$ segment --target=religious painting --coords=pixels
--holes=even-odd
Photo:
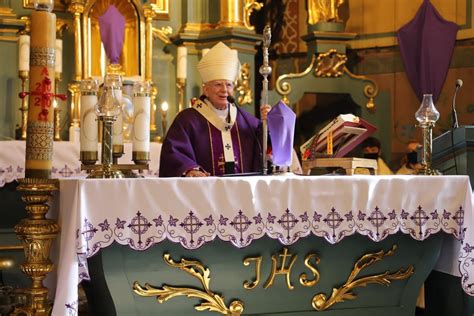
[[[154,5],[154,12],[156,13],[155,18],[155,19],[160,20],[169,20],[170,15],[169,14],[169,0],[151,0]]]
[[[54,0],[54,11],[66,11],[69,4],[70,4],[70,0]],[[23,0],[23,6],[24,8],[33,9],[34,7],[34,0]]]

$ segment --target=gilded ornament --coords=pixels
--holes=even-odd
[[[271,260],[272,258],[272,270],[270,275],[263,287],[266,289],[273,285],[276,275],[285,275],[288,289],[293,290],[294,286],[291,283],[290,278],[291,270],[297,258],[297,255],[288,254],[288,249],[285,247],[282,254],[276,255],[272,255]],[[286,261],[288,257],[291,257],[288,267],[286,265]],[[281,259],[281,264],[278,268],[278,260],[279,256]]]
[[[307,255],[304,261],[305,266],[312,272],[314,279],[309,281],[307,273],[302,273],[300,276],[299,281],[302,286],[307,287],[311,287],[315,285],[319,282],[320,276],[320,274],[316,267],[311,264],[311,259],[315,257],[315,263],[318,264],[320,263],[320,258],[315,255],[317,254],[311,254]]]
[[[262,256],[258,256],[260,257],[255,257],[245,258],[243,262],[244,267],[245,266],[249,266],[252,261],[255,261],[256,265],[256,276],[255,281],[250,282],[246,280],[243,284],[243,287],[248,290],[253,289],[259,284],[261,277],[261,270]]]
[[[237,100],[239,105],[247,105],[253,103],[253,94],[250,83],[251,78],[250,71],[250,65],[247,63],[243,63],[240,69],[239,76],[236,83],[236,90],[238,94]]]
[[[357,279],[356,278],[361,271],[367,267],[372,265],[380,261],[387,256],[392,256],[397,248],[395,244],[390,251],[386,251],[382,250],[376,253],[372,253],[366,254],[357,260],[351,273],[347,281],[339,288],[333,288],[331,296],[328,298],[324,293],[320,293],[314,296],[312,300],[312,307],[318,311],[322,311],[326,310],[336,303],[345,301],[355,299],[356,295],[351,291],[355,288],[360,287],[364,287],[371,283],[375,283],[388,286],[390,285],[392,280],[403,280],[409,278],[415,270],[411,264],[407,269],[401,268],[397,271],[393,273],[387,271],[383,273],[364,277]]]
[[[319,54],[317,58],[317,62],[315,72],[316,77],[339,77],[343,75],[345,68],[345,64],[347,60],[347,55],[339,53],[334,49],[330,49],[327,53],[323,53]]]
[[[225,304],[223,296],[217,294],[210,290],[210,270],[204,267],[201,262],[182,259],[179,263],[172,260],[169,254],[164,254],[164,259],[167,264],[174,268],[178,268],[198,279],[202,286],[202,289],[198,289],[186,287],[180,287],[164,285],[160,288],[154,287],[147,283],[143,287],[136,281],[134,282],[133,289],[136,294],[147,297],[152,296],[156,296],[159,303],[163,303],[172,298],[181,296],[185,296],[189,298],[198,298],[204,300],[199,305],[194,307],[198,311],[206,311],[217,312],[226,315],[239,315],[243,313],[244,307],[243,303],[237,300],[232,301],[228,308]]]
[[[244,9],[244,23],[245,27],[249,30],[254,30],[255,28],[250,23],[250,17],[254,10],[258,11],[263,7],[263,3],[260,3],[254,0],[245,0]]]

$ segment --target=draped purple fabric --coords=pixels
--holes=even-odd
[[[457,24],[445,20],[436,10],[429,0],[425,0],[420,7],[415,17],[409,22],[397,31],[397,35],[402,59],[404,63],[407,76],[416,94],[421,102],[423,94],[433,94],[433,98],[436,103],[438,99],[448,71],[454,48],[457,32],[459,28]]]
[[[112,64],[118,64],[120,59],[124,40],[125,26],[125,19],[123,16],[114,5],[110,5],[107,9],[105,13],[99,17],[99,24],[101,37],[104,48],[107,56]]]
[[[279,166],[290,166],[291,163],[296,116],[296,114],[285,104],[281,101],[279,101],[268,114],[268,127],[271,140],[273,163]]]

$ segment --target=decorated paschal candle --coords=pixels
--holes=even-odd
[[[34,3],[36,9],[31,15],[30,61],[30,65],[29,76],[30,80],[29,89],[29,102],[27,128],[26,149],[25,174],[26,178],[51,178],[53,148],[54,126],[54,108],[53,110],[55,68],[56,16],[51,12],[53,7],[52,1],[38,1]]]

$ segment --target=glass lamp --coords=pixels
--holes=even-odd
[[[431,168],[432,158],[432,130],[440,116],[440,114],[435,107],[433,100],[432,94],[424,94],[422,102],[419,108],[415,114],[415,117],[423,131],[423,147],[421,163],[422,168],[416,173],[422,175],[440,175],[441,173],[437,170]]]
[[[42,11],[52,12],[52,11],[54,7],[54,0],[35,0],[34,2],[34,6],[35,10]]]

